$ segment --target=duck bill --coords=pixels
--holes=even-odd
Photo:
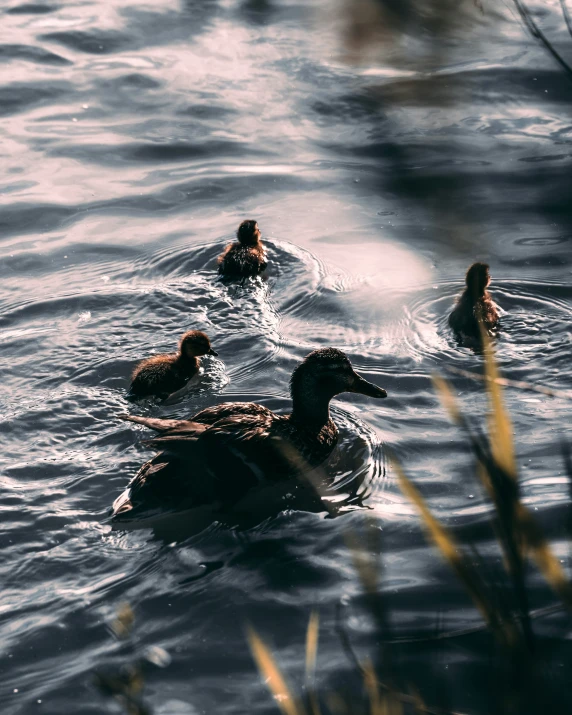
[[[383,398],[387,397],[387,392],[382,388],[366,380],[356,373],[354,373],[354,381],[352,387],[348,391],[364,395],[375,398]]]
[[[214,349],[210,348],[207,354],[208,355],[214,356],[218,356],[218,351],[217,353]]]

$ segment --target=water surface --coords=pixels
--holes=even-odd
[[[156,714],[275,712],[275,706],[258,680],[245,640],[244,625],[250,621],[270,641],[294,683],[302,679],[304,631],[311,608],[321,613],[319,678],[328,690],[349,667],[333,626],[339,602],[353,642],[366,655],[374,629],[360,605],[360,588],[344,536],[369,513],[380,530],[384,581],[395,637],[424,637],[442,629],[469,629],[481,622],[470,601],[424,538],[414,509],[401,494],[384,452],[390,445],[437,514],[455,531],[475,538],[485,556],[491,549],[487,505],[475,482],[471,457],[432,391],[430,375],[449,366],[478,371],[482,358],[454,343],[445,321],[470,261],[490,262],[494,297],[505,311],[498,355],[505,377],[571,391],[572,231],[569,197],[572,86],[510,16],[490,29],[485,15],[471,40],[454,37],[449,64],[437,77],[416,74],[395,55],[354,66],[343,61],[339,20],[326,2],[179,0],[158,3],[110,2],[4,3],[0,104],[2,138],[0,299],[2,467],[0,479],[1,536],[0,659],[2,713],[100,713],[111,707],[92,687],[92,673],[131,658],[106,628],[120,602],[129,600],[136,612],[136,649],[159,645],[171,655],[171,664],[148,676],[146,699]],[[384,402],[347,394],[333,402],[342,442],[325,468],[340,486],[358,482],[365,490],[345,504],[338,519],[289,501],[238,532],[216,524],[173,544],[147,531],[113,531],[105,518],[112,502],[150,453],[138,444],[145,431],[115,419],[124,410],[183,417],[218,401],[249,398],[286,410],[289,374],[307,352],[329,344],[345,350],[359,371],[389,392]],[[567,558],[563,527],[569,497],[558,445],[569,432],[569,400],[509,389],[506,397],[514,422],[523,496],[547,528],[561,559]],[[173,350],[181,333],[190,328],[207,331],[220,357],[207,360],[201,385],[175,405],[129,404],[124,396],[132,367],[149,353]],[[267,279],[241,286],[221,284],[215,273],[216,257],[242,218],[256,217],[270,248],[271,266]],[[456,645],[436,651],[416,645],[402,654],[406,666],[445,678],[458,707],[484,711],[478,666]],[[454,377],[459,402],[478,417],[487,409],[480,383]],[[553,602],[531,573],[534,607]],[[542,22],[562,41],[553,4]],[[569,627],[544,618],[537,628]]]

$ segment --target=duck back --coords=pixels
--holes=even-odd
[[[191,420],[184,421],[143,418],[126,418],[159,431],[159,435],[145,442],[146,446],[161,450],[155,457],[143,465],[124,493],[114,503],[113,516],[151,508],[172,509],[191,508],[214,503],[229,506],[236,502],[255,486],[287,479],[321,463],[329,456],[337,441],[337,430],[332,420],[317,434],[308,433],[285,415],[278,415],[256,403],[225,403],[196,413]]]
[[[182,388],[198,372],[198,366],[192,363],[182,363],[177,359],[177,355],[159,355],[144,361],[136,368],[133,374],[129,394],[135,398],[152,396],[165,397]]]
[[[267,266],[266,256],[265,251],[262,245],[252,246],[245,246],[239,243],[235,243],[230,245],[220,259],[219,268],[219,274],[230,277],[242,277],[255,276],[262,272]]]
[[[465,336],[476,340],[480,340],[480,329],[479,322],[480,320],[488,333],[492,334],[498,326],[499,317],[497,308],[488,292],[474,301],[467,292],[464,292],[449,317],[449,324],[451,328],[457,335],[461,337]]]

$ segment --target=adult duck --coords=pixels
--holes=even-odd
[[[123,493],[114,502],[111,516],[132,518],[138,513],[159,509],[181,510],[214,503],[230,507],[255,486],[288,479],[321,464],[331,453],[337,443],[338,431],[329,411],[330,400],[342,392],[352,392],[382,399],[388,395],[385,390],[369,382],[355,372],[347,356],[338,349],[325,348],[311,352],[293,372],[290,383],[292,413],[285,415],[277,414],[257,403],[225,403],[202,410],[188,420],[160,419],[123,415],[119,418],[145,425],[160,434],[145,443],[161,451],[142,467]]]
[[[241,278],[258,275],[267,267],[266,252],[261,239],[261,233],[256,220],[249,219],[241,222],[237,231],[237,241],[228,245],[218,259],[220,275],[230,278]]]
[[[491,280],[488,264],[477,262],[469,267],[465,277],[466,286],[449,317],[449,325],[456,335],[461,341],[481,342],[480,322],[484,328],[491,336],[498,330],[499,318],[498,309],[487,290]]]

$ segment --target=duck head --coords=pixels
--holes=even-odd
[[[307,422],[324,425],[329,420],[329,402],[336,395],[346,392],[353,392],[376,398],[387,398],[387,392],[382,388],[366,380],[355,371],[346,355],[341,351],[334,348],[325,348],[311,352],[293,372],[290,383],[290,388],[293,405],[293,415]]]
[[[240,244],[246,246],[250,246],[250,247],[258,245],[261,237],[261,233],[257,223],[255,220],[250,219],[242,221],[237,230],[237,238]]]
[[[218,353],[212,349],[209,338],[204,332],[192,330],[187,332],[181,337],[180,344],[180,353],[182,357],[190,359],[206,355],[218,356]]]
[[[469,267],[466,276],[466,284],[468,292],[475,298],[479,298],[483,296],[487,287],[490,283],[491,279],[489,271],[489,265],[481,262],[476,262]]]

